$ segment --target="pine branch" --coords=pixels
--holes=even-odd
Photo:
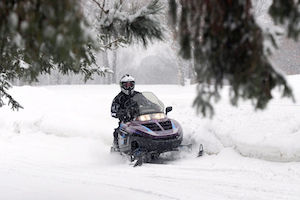
[[[40,73],[49,73],[54,65],[58,68],[60,73],[65,74],[72,72],[77,73],[81,72],[80,68],[83,66],[92,65],[94,60],[93,56],[86,47],[90,46],[94,50],[98,50],[97,46],[96,37],[92,34],[89,26],[83,16],[77,0],[51,1],[40,0],[42,1],[28,0],[27,3],[12,3],[9,1],[2,1],[0,8],[0,25],[1,29],[0,40],[0,65],[1,63],[0,73],[5,75],[5,79],[2,74],[2,80],[7,80],[24,77],[29,82],[37,81],[37,78]],[[3,98],[8,98],[8,103],[14,109],[23,107],[9,95],[6,88],[8,86],[7,82],[2,81],[0,90],[1,94],[1,107],[4,103]],[[23,69],[20,66],[20,59],[29,65],[28,69]],[[23,26],[24,22],[26,22],[26,26]]]
[[[100,30],[102,34],[108,37],[108,42],[112,38],[116,39],[122,37],[127,39],[128,43],[135,41],[140,41],[146,47],[149,41],[158,40],[163,40],[163,33],[164,29],[159,19],[163,6],[158,0],[153,0],[155,1],[150,2],[147,6],[137,10],[133,10],[129,12],[129,14],[121,10],[122,6],[116,6],[116,9],[112,10],[105,16],[101,19],[101,24]]]
[[[289,0],[273,0],[273,2],[270,8],[269,7],[269,12],[270,16],[274,19],[275,24],[287,25],[287,29],[288,35],[289,38],[293,38],[294,40],[298,40],[299,38],[300,32],[300,28],[299,24],[300,20],[300,12],[299,7],[300,3],[299,1]]]
[[[199,84],[197,97],[194,102],[195,108],[205,116],[208,112],[212,115],[214,111],[211,102],[214,98],[217,102],[220,98],[219,91],[222,89],[224,80],[230,83],[230,100],[233,105],[237,105],[239,99],[245,99],[252,100],[255,109],[265,109],[268,103],[272,98],[272,90],[277,87],[283,88],[282,95],[293,99],[292,91],[285,80],[283,75],[276,71],[269,61],[268,56],[272,53],[271,49],[264,46],[264,39],[267,37],[275,49],[277,44],[275,36],[281,32],[263,32],[254,19],[253,13],[251,11],[251,0],[239,1],[216,0],[204,1],[193,0],[187,1],[181,0],[181,18],[179,22],[179,32],[180,38],[181,54],[184,58],[189,59],[194,58],[195,62],[195,70],[197,74],[197,80]],[[281,23],[287,19],[294,27],[292,32],[296,37],[300,32],[300,27],[293,24],[300,21],[300,12],[296,8],[293,0],[274,0],[271,8],[271,12],[274,16],[276,22]],[[174,4],[174,0],[168,2]],[[173,15],[172,19],[177,19]]]
[[[20,108],[24,109],[23,108],[12,96],[8,94],[7,90],[12,87],[11,83],[8,82],[6,74],[2,73],[0,75],[0,108],[5,105],[3,98],[7,98],[8,100],[8,105],[11,105],[12,110],[19,110]]]

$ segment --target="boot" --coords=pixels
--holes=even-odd
[[[116,138],[114,138],[113,145],[114,148],[119,149],[119,147],[118,142]]]
[[[114,138],[113,143],[113,148],[116,148],[114,149],[119,150],[118,139],[118,129],[115,129],[114,133],[113,134]]]

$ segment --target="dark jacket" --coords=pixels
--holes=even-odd
[[[130,119],[127,119],[126,116],[126,105],[125,107],[126,102],[137,94],[140,94],[140,92],[134,91],[132,95],[127,95],[122,92],[119,93],[113,100],[111,107],[111,116],[117,118],[121,121],[130,121]]]

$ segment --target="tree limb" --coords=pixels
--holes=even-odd
[[[102,7],[99,2],[95,0],[92,0],[93,2],[97,4],[97,5],[100,9],[102,12],[101,13],[101,17],[103,12],[106,14],[108,13],[108,10],[104,10],[105,2],[105,0],[104,0],[103,5]]]

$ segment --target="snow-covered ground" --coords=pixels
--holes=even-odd
[[[203,144],[205,152],[204,157],[196,158],[196,152],[179,154],[169,153],[161,156],[157,163],[151,163],[135,168],[120,157],[110,155],[109,151],[112,140],[112,133],[118,121],[110,116],[110,107],[112,99],[119,91],[118,85],[92,85],[29,87],[15,87],[9,92],[26,108],[18,112],[10,110],[8,106],[0,108],[0,200],[81,200],[128,199],[159,200],[178,199],[182,200],[195,199],[215,200],[232,199],[254,200],[261,199],[280,199],[295,200],[300,198],[300,86],[300,76],[291,76],[287,78],[294,89],[294,93],[297,103],[292,103],[291,99],[280,99],[277,93],[266,111],[254,111],[250,102],[241,102],[237,108],[229,105],[226,88],[222,99],[215,107],[216,114],[212,120],[195,115],[195,110],[191,107],[195,94],[196,86],[154,85],[136,85],[136,91],[152,91],[168,106],[173,106],[173,110],[168,116],[180,122],[184,130],[185,143]]]

